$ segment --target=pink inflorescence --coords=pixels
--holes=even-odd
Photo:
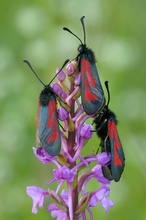
[[[97,152],[98,146],[93,144],[88,146],[90,154],[83,156],[83,149],[87,143],[92,137],[94,132],[91,122],[98,114],[88,115],[84,112],[82,104],[80,100],[80,74],[77,66],[77,62],[74,60],[68,64],[66,68],[66,73],[64,73],[62,69],[57,76],[58,80],[58,83],[53,83],[52,87],[57,97],[58,118],[60,123],[61,139],[61,152],[56,156],[52,156],[48,154],[42,146],[33,149],[33,151],[38,160],[44,164],[54,163],[56,167],[53,171],[49,167],[49,172],[53,174],[54,177],[48,182],[49,188],[45,190],[35,186],[27,186],[27,194],[32,198],[33,202],[32,212],[37,214],[38,207],[43,209],[45,200],[47,202],[52,199],[53,203],[48,204],[47,210],[52,212],[51,213],[52,218],[56,218],[58,220],[86,219],[86,214],[88,211],[88,215],[91,220],[93,219],[92,208],[99,204],[101,204],[105,211],[108,212],[110,207],[114,205],[112,201],[108,199],[110,192],[109,184],[112,183],[102,175],[102,167],[107,165],[110,161],[110,154],[105,152],[99,153],[97,154],[93,152],[95,148]],[[94,190],[87,191],[87,186],[92,179],[96,182],[96,186]],[[57,182],[58,184],[56,191],[50,189],[53,182]]]

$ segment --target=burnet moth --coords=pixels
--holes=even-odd
[[[108,101],[104,108],[94,120],[96,133],[99,137],[101,141],[100,140],[101,151],[103,152],[107,152],[111,154],[111,163],[106,166],[102,167],[103,174],[107,179],[112,180],[119,181],[125,166],[125,158],[124,153],[119,137],[117,129],[117,119],[115,114],[108,107],[110,100],[110,95],[108,85],[108,81],[106,81],[105,84],[108,94]]]
[[[30,61],[25,60],[24,61],[30,68],[41,83],[43,84],[44,88],[40,94],[38,104],[38,111],[36,121],[37,132],[36,133],[36,140],[40,146],[41,145],[51,156],[55,156],[58,155],[61,149],[61,135],[57,113],[56,98],[57,96],[50,85],[54,79],[64,67],[67,63],[70,60],[66,60],[63,65],[59,72],[57,73],[48,85],[45,85],[36,73],[29,62]]]
[[[96,66],[95,62],[96,62],[94,53],[91,49],[86,46],[86,35],[84,21],[85,16],[84,16],[80,18],[82,26],[84,35],[84,43],[82,42],[80,38],[67,28],[66,27],[62,28],[66,31],[67,31],[76,37],[81,43],[78,48],[78,50],[79,54],[77,55],[76,59],[79,65],[79,70],[81,73],[81,98],[83,107],[86,114],[91,115],[95,113],[100,111],[103,107],[105,103],[104,93],[101,84]]]

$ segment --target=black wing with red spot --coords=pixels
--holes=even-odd
[[[36,133],[37,142],[39,141],[42,147],[52,156],[56,156],[60,152],[61,146],[61,136],[60,132],[58,119],[57,115],[56,98],[53,91],[51,87],[47,87],[41,92],[39,102],[38,108],[37,123],[37,135]]]
[[[119,181],[119,180],[124,169],[125,163],[125,158],[123,150],[119,137],[116,124],[114,118],[110,118],[108,121],[108,131],[110,143],[111,153],[111,171],[113,178],[115,181]]]
[[[52,156],[57,156],[61,149],[61,133],[59,127],[59,123],[57,115],[56,96],[55,92],[53,90],[50,86],[51,83],[54,79],[60,72],[67,63],[70,60],[66,60],[59,71],[47,86],[43,82],[36,73],[32,67],[29,61],[25,60],[24,61],[30,68],[37,78],[44,86],[44,88],[40,94],[38,105],[38,111],[36,119],[36,129],[37,127],[36,136],[36,142],[40,145]]]
[[[110,180],[114,179],[116,182],[119,181],[124,169],[125,163],[125,158],[124,153],[119,137],[117,129],[117,122],[116,115],[112,111],[108,109],[108,106],[105,106],[103,110],[103,113],[100,113],[94,120],[97,135],[100,137],[100,141],[101,151],[109,153],[111,156],[111,160],[107,165],[102,167],[103,174],[106,178]]]
[[[97,70],[95,63],[92,62],[92,64],[88,59],[82,58],[81,59],[80,63],[81,75],[81,97],[84,110],[88,115],[91,115],[101,110],[105,103],[104,93],[101,85]]]
[[[84,38],[84,43],[82,42],[80,38],[67,28],[66,27],[62,28],[66,31],[67,31],[73,35],[79,40],[81,44],[79,45],[78,50],[79,54],[77,55],[76,59],[78,63],[79,71],[81,71],[81,96],[84,112],[85,110],[86,114],[91,115],[95,113],[99,113],[104,106],[105,104],[105,100],[103,90],[100,81],[99,77],[95,63],[96,63],[94,52],[86,46],[86,37],[84,21],[85,16],[82,16],[80,20],[83,28]]]

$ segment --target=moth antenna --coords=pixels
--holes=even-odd
[[[23,62],[25,62],[29,67],[35,75],[37,78],[41,83],[42,84],[45,86],[46,86],[44,83],[39,77],[32,67],[29,61],[27,60],[23,60]]]
[[[86,46],[86,34],[84,20],[85,16],[82,16],[80,20],[81,20],[81,22],[83,29],[84,39],[84,43]]]
[[[110,102],[110,93],[108,83],[108,81],[105,81],[105,85],[108,95],[108,97],[107,108]]]
[[[67,31],[77,38],[81,43],[82,45],[83,43],[80,38],[69,29],[65,27],[63,27],[63,30]]]
[[[67,59],[63,64],[61,68],[52,79],[49,84],[50,85],[56,77],[62,70],[69,61],[69,59]]]
[[[46,86],[43,81],[42,81],[34,70],[29,61],[27,60],[23,60],[23,62],[25,62],[29,67],[35,75],[37,78],[41,83],[42,85],[43,83],[44,87]],[[69,59],[67,59],[63,64],[61,68],[58,72],[53,78],[53,79],[50,81],[49,86],[52,82],[61,71],[64,67],[69,61]]]

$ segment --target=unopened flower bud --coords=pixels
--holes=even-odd
[[[81,82],[81,73],[80,72],[76,75],[75,80],[74,82],[76,86],[79,86]]]
[[[92,129],[92,125],[90,124],[84,124],[84,125],[81,129],[80,134],[81,136],[87,139],[90,139],[92,136],[93,132],[90,132],[94,129]]]
[[[66,99],[67,95],[62,89],[60,85],[58,83],[54,82],[52,85],[53,91],[58,95],[62,97],[60,98]]]
[[[65,73],[63,72],[64,71],[59,68],[56,69],[57,78],[60,82],[63,82],[65,80],[66,76]],[[60,70],[61,70],[61,71]],[[59,72],[60,71],[60,72]],[[59,73],[58,72],[59,72]],[[57,73],[58,73],[58,74]]]
[[[62,105],[58,110],[58,116],[59,120],[64,121],[68,118],[68,113],[64,107],[63,109]]]

